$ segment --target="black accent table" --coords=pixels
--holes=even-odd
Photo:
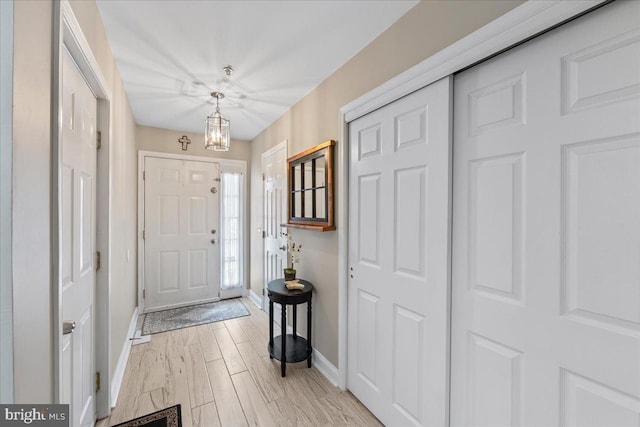
[[[284,283],[284,279],[278,279],[269,282],[267,287],[269,302],[269,340],[268,349],[270,357],[281,361],[281,373],[284,378],[286,374],[286,362],[291,363],[300,362],[306,359],[308,368],[311,368],[311,358],[312,350],[311,341],[312,319],[312,297],[313,285],[308,281],[299,279],[299,282],[304,285],[304,289],[294,290],[289,290]],[[307,339],[297,335],[297,304],[307,303]],[[281,313],[281,335],[274,338],[273,333],[273,302],[280,304],[282,308]],[[286,334],[286,305],[293,305],[293,334]]]

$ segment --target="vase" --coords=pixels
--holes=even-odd
[[[284,280],[286,281],[290,281],[295,279],[296,277],[296,271],[295,269],[287,268],[288,269],[284,269]]]

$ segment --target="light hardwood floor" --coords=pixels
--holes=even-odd
[[[250,310],[251,316],[152,335],[150,343],[133,346],[127,365],[116,407],[109,418],[98,422],[98,427],[113,425],[179,403],[181,403],[183,427],[245,426],[295,426],[299,425],[328,426],[380,426],[379,421],[352,395],[331,385],[325,377],[314,368],[308,369],[305,362],[287,365],[287,377],[281,378],[279,361],[270,359],[267,352],[268,334],[268,315],[259,309],[249,299],[242,299],[243,303]]]

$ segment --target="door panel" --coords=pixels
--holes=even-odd
[[[219,225],[219,165],[216,163],[145,157],[145,310],[155,309],[217,299],[219,295],[220,271],[219,247],[217,240]]]
[[[350,274],[348,300],[349,343],[348,354],[348,387],[383,423],[391,425],[446,425],[448,416],[449,220],[450,132],[450,79],[447,78],[350,123],[350,153],[349,260]]]
[[[452,319],[451,425],[580,425],[607,426],[638,425],[640,411],[640,224],[640,2],[614,2],[456,76],[454,88],[454,199]]]
[[[264,197],[264,213],[263,224],[264,246],[264,288],[263,309],[268,311],[267,284],[271,281],[283,277],[283,269],[287,267],[287,251],[280,248],[286,241],[282,236],[282,229],[280,225],[287,222],[287,201],[286,197],[287,175],[287,143],[282,143],[262,155],[262,162]],[[275,318],[279,319],[280,315],[276,313]]]
[[[61,216],[62,312],[63,320],[76,322],[72,333],[62,336],[62,367],[61,378],[64,403],[70,403],[71,424],[75,426],[93,425],[96,413],[95,405],[94,320],[95,259],[96,213],[95,182],[97,163],[96,138],[96,122],[97,104],[96,99],[84,80],[70,54],[65,50],[62,55],[63,86],[62,91],[62,119]]]

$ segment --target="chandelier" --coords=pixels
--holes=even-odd
[[[226,119],[220,114],[219,105],[219,100],[224,98],[224,94],[219,92],[212,92],[210,96],[216,98],[216,109],[214,113],[206,118],[205,141],[205,149],[217,151],[228,151],[230,147],[230,121]]]

